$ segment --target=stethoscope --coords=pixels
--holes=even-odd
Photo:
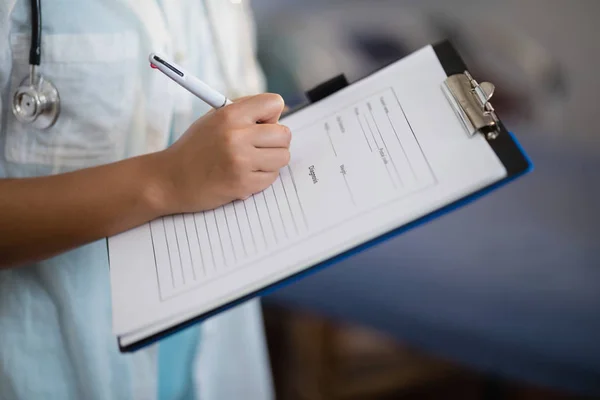
[[[52,127],[55,123],[60,113],[60,97],[57,88],[48,80],[43,77],[37,70],[40,64],[41,56],[41,7],[40,0],[31,0],[31,17],[32,21],[31,36],[31,42],[29,58],[29,76],[25,78],[14,92],[12,104],[12,111],[17,120],[22,123],[41,130]]]
[[[48,80],[43,77],[37,70],[40,64],[41,56],[41,27],[42,21],[41,0],[30,0],[32,25],[31,30],[31,42],[29,60],[29,76],[25,77],[13,94],[12,111],[17,120],[23,124],[28,125],[40,130],[48,129],[54,125],[60,113],[60,97],[57,88]],[[222,53],[221,47],[216,38],[217,37],[213,23],[210,9],[206,3],[205,10],[210,27],[213,44],[216,51]],[[226,87],[231,88],[227,74],[225,74]],[[224,71],[221,57],[217,57],[222,71]],[[242,0],[230,0],[238,5]]]

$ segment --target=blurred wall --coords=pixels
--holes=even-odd
[[[506,29],[507,34],[516,30],[524,33],[536,42],[557,61],[564,73],[568,92],[560,108],[565,117],[560,127],[552,126],[557,132],[538,132],[546,137],[550,134],[565,134],[581,149],[600,148],[600,131],[596,123],[599,107],[600,80],[598,73],[600,62],[600,30],[596,27],[600,10],[600,0],[509,0],[501,1],[481,0],[477,1],[459,0],[422,0],[418,1],[400,0],[251,0],[254,6],[260,29],[265,29],[264,25],[271,26],[279,20],[295,17],[309,20],[318,16],[327,10],[336,10],[326,15],[332,20],[343,18],[348,9],[362,5],[365,18],[377,13],[377,9],[396,10],[400,19],[403,12],[412,9],[434,13],[466,28],[473,22],[477,23],[483,18],[491,18]],[[569,144],[561,141],[562,146]]]

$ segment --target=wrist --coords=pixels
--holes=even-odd
[[[141,165],[141,173],[145,178],[141,180],[142,184],[142,201],[155,218],[171,214],[175,212],[172,185],[164,170],[165,162],[162,160],[163,152],[157,152],[140,157]]]

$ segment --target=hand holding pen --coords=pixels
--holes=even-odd
[[[289,147],[291,140],[291,131],[285,126],[277,124],[285,105],[283,99],[278,94],[263,94],[247,97],[234,103],[177,65],[160,56],[150,54],[151,65],[217,110],[197,120],[176,143],[156,155],[169,160],[161,165],[169,166],[164,171],[166,187],[160,190],[168,207],[167,213],[191,212],[212,209],[237,199],[244,199],[269,187],[279,175],[279,170],[287,165],[290,159]]]

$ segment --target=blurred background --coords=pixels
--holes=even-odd
[[[260,59],[269,81],[269,90],[281,93],[291,107],[305,103],[304,91],[343,72],[351,82],[429,43],[449,38],[462,55],[475,78],[497,84],[493,104],[533,160],[535,172],[477,202],[274,293],[264,300],[265,316],[278,399],[388,399],[437,398],[486,399],[547,399],[600,398],[600,140],[599,117],[600,71],[600,0],[581,0],[443,0],[252,0],[257,20]]]

